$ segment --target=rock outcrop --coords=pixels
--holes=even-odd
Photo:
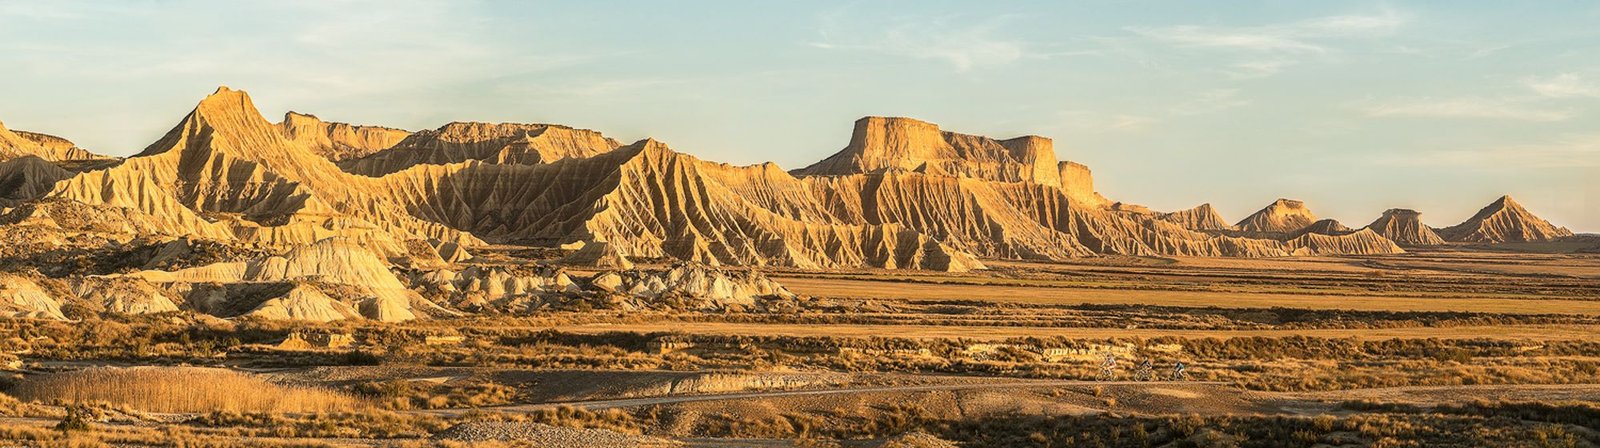
[[[1446,244],[1445,240],[1441,237],[1430,227],[1424,224],[1421,219],[1421,213],[1414,210],[1396,208],[1388,210],[1366,227],[1402,246],[1433,246]]]
[[[1245,232],[1272,234],[1287,234],[1306,227],[1317,221],[1316,217],[1302,201],[1286,199],[1278,199],[1270,205],[1240,221],[1236,226],[1238,230]]]
[[[1448,241],[1457,242],[1490,243],[1547,241],[1574,235],[1571,231],[1563,227],[1556,226],[1528,211],[1509,196],[1502,196],[1460,224],[1439,230],[1439,235]]]

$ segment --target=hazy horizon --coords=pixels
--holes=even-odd
[[[1463,3],[1448,11],[1406,1],[1323,6],[1262,3],[1250,13],[1209,11],[1194,5],[1119,3],[1117,8],[1047,4],[917,4],[915,9],[847,3],[788,4],[694,3],[719,14],[697,14],[694,7],[618,3],[610,7],[477,3],[358,2],[246,4],[69,2],[41,4],[0,1],[0,45],[14,62],[0,77],[0,118],[9,128],[57,134],[99,153],[128,156],[158,138],[218,84],[248,91],[271,121],[292,110],[334,121],[420,130],[455,121],[545,122],[594,129],[625,142],[651,136],[704,159],[741,164],[774,161],[788,170],[805,166],[844,147],[854,119],[868,115],[906,116],[939,124],[944,130],[1002,138],[1034,133],[1055,139],[1059,158],[1089,164],[1101,192],[1114,199],[1172,211],[1209,201],[1233,222],[1281,197],[1305,200],[1316,213],[1358,228],[1394,207],[1419,209],[1433,227],[1452,226],[1502,194],[1511,194],[1536,214],[1575,231],[1600,232],[1600,93],[1600,64],[1581,57],[1600,46],[1599,8]]]

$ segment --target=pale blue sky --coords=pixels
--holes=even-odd
[[[701,158],[734,163],[776,162],[787,168],[800,168],[845,146],[853,119],[866,115],[912,116],[954,131],[1004,137],[1035,133],[1053,138],[1061,157],[1093,167],[1101,191],[1113,198],[1172,210],[1210,201],[1233,221],[1281,196],[1307,200],[1315,212],[1360,227],[1389,207],[1418,208],[1432,226],[1452,225],[1506,192],[1548,219],[1582,232],[1600,229],[1600,2],[1197,2],[1096,1],[1074,2],[487,2],[331,1],[307,2],[0,2],[0,117],[9,127],[60,134],[98,152],[127,156],[157,138],[220,83],[248,91],[271,119],[291,109],[338,121],[425,130],[453,120],[549,122],[595,129],[627,142],[650,135]]]

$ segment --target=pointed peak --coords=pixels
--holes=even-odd
[[[1509,195],[1503,195],[1490,204],[1492,205],[1504,207],[1520,207],[1519,203]]]

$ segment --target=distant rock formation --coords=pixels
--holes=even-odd
[[[1060,171],[1051,140],[1035,136],[1027,136],[1006,140],[995,140],[985,137],[941,131],[937,125],[909,118],[891,117],[866,117],[856,121],[851,140],[845,149],[826,159],[794,173],[805,176],[860,174],[886,170],[924,173],[939,176],[968,177],[1009,182],[1030,182],[1061,187]]]
[[[1237,229],[1245,232],[1287,234],[1311,225],[1317,218],[1302,201],[1286,199],[1278,199],[1273,203],[1236,224]]]
[[[1222,231],[1237,230],[1235,226],[1228,224],[1210,203],[1205,203],[1193,208],[1174,212],[1158,214],[1155,218],[1174,223],[1186,229],[1198,231]]]
[[[458,122],[445,125],[435,130],[419,132],[408,136],[388,149],[341,162],[340,167],[348,172],[376,177],[400,171],[418,165],[442,165],[472,161],[478,161],[497,164],[541,164],[568,158],[584,158],[611,151],[620,146],[618,142],[593,131],[554,125],[500,124]]]
[[[1490,243],[1547,241],[1574,235],[1571,231],[1563,227],[1558,227],[1531,213],[1509,196],[1502,196],[1460,224],[1439,230],[1439,235],[1448,241],[1457,242]]]
[[[344,123],[322,121],[314,115],[291,112],[285,114],[284,120],[276,125],[285,138],[310,150],[314,153],[335,162],[362,157],[394,146],[412,134],[403,130],[373,126],[355,126]]]
[[[1445,240],[1432,229],[1424,224],[1421,219],[1421,213],[1414,210],[1396,208],[1388,210],[1366,227],[1402,246],[1433,246],[1446,244]]]
[[[1302,235],[1309,234],[1331,235],[1334,236],[1347,234],[1355,232],[1335,219],[1330,218],[1319,220],[1291,233],[1291,238],[1298,237]]]
[[[1290,240],[1286,243],[1295,253],[1304,255],[1322,253],[1334,253],[1356,255],[1377,255],[1406,253],[1403,249],[1391,241],[1377,234],[1369,229],[1363,229],[1355,232],[1341,235],[1329,235],[1317,233],[1306,233]]]
[[[30,156],[53,162],[80,161],[103,159],[106,158],[78,147],[68,140],[51,135],[21,131],[9,130],[0,122],[0,161]]]

